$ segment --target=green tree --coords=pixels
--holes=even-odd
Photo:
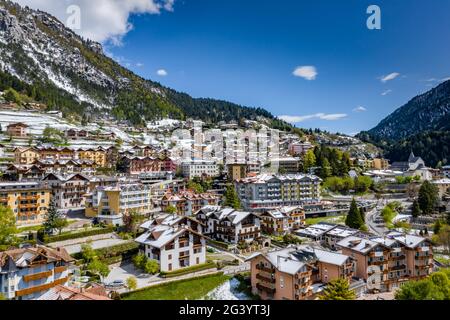
[[[127,286],[130,291],[136,290],[137,286],[137,281],[135,277],[130,277],[128,278],[127,278],[126,282]]]
[[[346,218],[345,224],[351,228],[358,229],[359,229],[365,224],[360,211],[358,207],[355,199],[353,199],[350,208],[349,212]]]
[[[230,184],[231,185],[228,185],[226,189],[225,196],[224,206],[233,208],[237,210],[241,208],[241,204],[239,198],[235,189],[234,185]]]
[[[4,295],[0,293],[0,301],[5,300],[7,300],[5,296]]]
[[[332,169],[329,161],[327,160],[329,159],[324,158],[322,162],[321,171],[321,178],[325,179],[331,176],[332,174]]]
[[[6,101],[18,104],[20,105],[23,102],[19,93],[15,90],[11,88],[10,88],[4,92],[3,97]]]
[[[159,265],[157,261],[152,259],[149,259],[145,264],[144,271],[148,274],[155,274],[159,272]]]
[[[136,255],[132,258],[132,261],[134,265],[137,269],[144,269],[146,263],[148,259],[145,254],[140,253]]]
[[[335,279],[337,280],[330,281],[327,285],[323,292],[320,296],[320,300],[356,300],[356,295],[354,291],[350,290],[348,280],[344,279]]]
[[[412,207],[412,216],[415,218],[419,217],[421,213],[420,206],[419,207],[419,202],[416,200],[414,200]]]
[[[94,274],[96,274],[101,277],[100,278],[101,282],[103,282],[103,278],[108,276],[108,275],[110,272],[108,265],[102,262],[96,257],[87,265],[87,270]]]
[[[308,150],[303,159],[303,169],[305,173],[308,173],[310,169],[316,165],[316,157],[313,150]]]
[[[176,214],[177,212],[177,208],[175,206],[171,205],[170,205],[166,208],[166,212],[170,214]]]
[[[370,177],[366,176],[357,176],[359,177],[355,178],[355,190],[358,192],[362,193],[366,193],[373,184],[373,180]]]
[[[395,299],[400,300],[450,300],[450,283],[449,279],[450,273],[450,269],[441,269],[425,279],[417,281],[410,281],[406,283],[396,292]]]
[[[422,185],[419,190],[418,200],[420,208],[424,214],[428,215],[433,213],[433,212],[438,200],[438,190],[436,186],[428,181],[425,181]]]
[[[59,230],[60,234],[62,230],[62,229],[66,227],[68,225],[68,221],[57,211],[54,199],[52,198],[50,202],[48,210],[46,215],[46,219],[44,223],[43,222],[43,227],[46,234],[52,234],[54,229]]]
[[[93,261],[96,257],[96,253],[95,251],[90,244],[82,244],[81,247],[81,256],[85,263],[89,263]]]
[[[18,240],[15,235],[17,232],[16,224],[16,220],[15,216],[13,212],[10,208],[0,205],[0,246],[13,246],[17,244]]]

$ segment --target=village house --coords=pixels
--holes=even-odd
[[[12,181],[40,181],[46,175],[46,171],[37,165],[35,164],[30,164],[26,165],[22,164],[12,164],[7,167],[2,178],[3,180]]]
[[[23,164],[28,165],[33,164],[36,160],[40,159],[40,155],[39,151],[35,148],[16,148],[14,151],[15,164]]]
[[[290,246],[286,248],[265,253],[258,252],[245,259],[251,263],[251,280],[252,292],[260,296],[262,300],[313,300],[322,292],[328,282],[338,279],[346,279],[350,283],[354,274],[355,268],[355,261],[348,255],[328,251],[321,248],[305,245],[299,246]]]
[[[206,240],[199,230],[201,229],[200,224],[191,218],[172,215],[166,215],[149,221],[141,225],[141,228],[146,229],[145,233],[138,237],[135,241],[141,245],[143,253],[150,259],[156,260],[160,265],[161,272],[168,272],[184,268],[206,263]]]
[[[62,285],[57,285],[49,290],[45,293],[35,300],[59,301],[63,300],[82,301],[101,301],[112,300],[109,295],[106,289],[102,286],[98,284],[92,284],[87,287],[77,287]]]
[[[261,222],[261,227],[263,232],[269,234],[280,236],[284,235],[300,228],[305,225],[305,213],[302,207],[298,206],[293,207],[282,207],[278,209],[268,210],[259,215]]]
[[[213,193],[207,192],[199,194],[191,190],[181,190],[177,192],[172,192],[174,191],[170,190],[161,198],[160,204],[162,211],[166,211],[170,207],[175,207],[177,210],[177,214],[185,216],[191,216],[195,212],[201,209],[202,207],[210,205],[217,205],[220,201],[220,197]]]
[[[181,163],[181,169],[183,177],[190,179],[197,177],[216,177],[220,175],[218,165],[213,161],[193,160],[191,161],[185,161]]]
[[[21,300],[32,300],[37,299],[54,287],[60,285],[66,285],[69,279],[69,266],[74,260],[63,247],[54,249],[42,246],[35,246],[26,248],[9,250],[0,252],[0,293],[8,299]]]
[[[219,206],[205,206],[194,214],[195,219],[207,226],[204,230],[204,234],[216,240],[234,244],[245,243],[250,243],[261,239],[261,225],[260,218],[256,215],[254,213],[235,210],[231,208],[223,208]]]
[[[13,137],[20,138],[26,138],[28,135],[27,128],[28,130],[29,126],[23,123],[12,123],[7,126],[7,134]]]

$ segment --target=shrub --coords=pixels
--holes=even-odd
[[[161,272],[160,275],[165,278],[169,278],[183,275],[191,273],[205,270],[215,268],[218,266],[213,262],[206,262],[208,263],[193,266],[180,269],[168,272]]]
[[[46,243],[56,242],[81,238],[97,235],[105,234],[113,232],[115,230],[111,227],[107,227],[109,228],[96,229],[88,230],[80,232],[68,233],[64,233],[60,235],[52,236],[43,235],[43,242]]]

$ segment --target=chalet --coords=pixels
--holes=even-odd
[[[176,207],[178,215],[182,215],[191,216],[195,212],[206,206],[213,205],[218,205],[220,201],[220,196],[209,192],[198,194],[191,190],[178,191],[177,194],[170,190],[162,197],[160,205],[163,211],[165,211],[170,207]]]
[[[23,123],[12,123],[7,126],[7,134],[14,137],[27,137],[28,133],[27,132],[27,128],[28,130],[29,126]]]
[[[89,183],[89,179],[81,174],[74,174],[67,176],[59,175],[52,173],[46,176],[43,181],[48,183],[48,184],[52,189],[52,197],[55,201],[57,208],[62,209],[77,209],[84,208],[85,202],[85,195],[88,191]]]

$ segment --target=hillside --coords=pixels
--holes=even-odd
[[[101,44],[81,38],[52,16],[44,12],[21,7],[10,1],[0,0],[0,92],[12,88],[24,97],[45,104],[51,110],[62,110],[65,116],[75,116],[88,121],[108,114],[119,120],[128,120],[134,125],[144,125],[145,121],[155,120],[167,117],[175,119],[183,119],[191,117],[207,122],[230,121],[239,121],[243,118],[250,120],[259,120],[281,129],[291,129],[290,125],[277,119],[265,109],[244,107],[233,103],[211,99],[195,99],[186,94],[167,88],[156,82],[144,79],[125,68],[104,54]]]
[[[427,164],[431,166],[436,166],[439,162],[446,164],[450,159],[450,79],[422,95],[417,96],[383,120],[374,128],[368,131],[359,133],[358,137],[364,141],[371,142],[384,149],[386,157],[393,161],[404,161],[411,150],[416,154],[422,156]]]

